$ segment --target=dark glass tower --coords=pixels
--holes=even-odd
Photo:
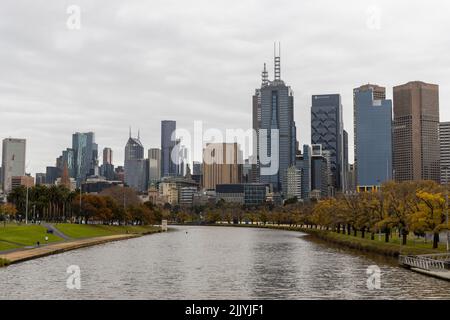
[[[258,155],[259,161],[261,161],[263,152],[266,151],[265,157],[269,156],[273,157],[276,147],[271,141],[271,130],[278,130],[278,137],[274,142],[278,147],[278,169],[277,173],[270,175],[264,174],[263,168],[270,167],[271,164],[266,164],[260,163],[260,182],[272,185],[274,191],[283,193],[286,191],[287,183],[286,176],[287,170],[291,165],[295,165],[296,153],[296,129],[294,119],[294,99],[292,89],[281,80],[280,73],[280,59],[279,54],[274,57],[275,67],[274,71],[275,76],[273,81],[264,81],[260,90],[260,99],[261,103],[260,108],[261,118],[259,130],[267,133],[266,143],[267,148],[260,148],[265,141],[261,139],[261,135],[258,141]]]
[[[323,151],[328,151],[330,155],[330,167],[332,175],[332,186],[338,190],[342,190],[345,183],[344,181],[345,177],[343,173],[344,167],[344,145],[343,128],[342,109],[341,98],[339,94],[332,94],[328,95],[312,95],[311,120],[311,144],[316,145],[321,145]]]
[[[175,130],[176,132],[176,121],[168,120],[163,120],[161,123],[161,177],[173,176],[177,176],[177,167],[175,163],[171,160],[171,154],[173,150],[176,145],[176,138],[172,139],[172,135]]]

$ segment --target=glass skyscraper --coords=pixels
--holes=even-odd
[[[392,100],[385,100],[385,88],[370,84],[354,89],[354,117],[355,133],[354,137],[355,153],[356,175],[356,186],[359,191],[371,190],[378,187],[384,182],[392,179]]]
[[[330,155],[330,163],[332,175],[332,186],[338,190],[342,190],[345,185],[344,164],[344,141],[341,96],[338,94],[332,94],[328,95],[312,95],[311,120],[311,145],[321,145],[323,151],[328,151]]]
[[[171,160],[171,154],[176,144],[176,138],[172,139],[172,135],[175,130],[176,132],[176,121],[168,120],[163,120],[161,123],[161,177],[172,176],[176,176],[178,175],[177,171],[177,167],[175,163]]]
[[[296,155],[296,128],[294,120],[294,102],[293,91],[280,79],[280,57],[275,55],[275,76],[273,81],[264,80],[260,90],[261,108],[261,118],[259,130],[263,133],[267,132],[267,139],[258,139],[258,158],[260,162],[260,182],[264,184],[271,184],[274,192],[286,193],[287,183],[287,170],[291,165],[295,165]],[[265,164],[261,162],[262,157],[274,156],[273,151],[275,146],[271,143],[271,130],[278,130],[278,138],[274,143],[278,144],[278,158],[279,164],[277,173],[272,175],[264,174],[263,167],[270,167],[272,164]],[[266,148],[261,148],[261,144],[266,140]],[[263,151],[268,154],[262,156]]]

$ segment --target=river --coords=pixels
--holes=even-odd
[[[168,232],[81,249],[0,268],[0,299],[450,299],[450,283],[412,272],[398,267],[394,260],[376,258],[305,239],[305,234],[299,232],[248,228],[190,226],[175,226]],[[366,269],[375,264],[381,269],[379,289],[368,290]],[[80,266],[80,289],[68,289],[66,283],[68,277],[67,268],[72,265]]]

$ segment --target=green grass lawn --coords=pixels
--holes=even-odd
[[[98,225],[74,224],[63,223],[59,224],[54,224],[55,227],[63,233],[68,236],[75,239],[81,238],[85,238],[105,236],[119,234],[126,234],[126,233],[141,234],[151,232],[156,232],[161,228],[150,226],[120,226]]]
[[[42,226],[36,225],[27,225],[23,224],[19,225],[10,223],[6,224],[6,226],[0,223],[0,251],[34,245],[35,245],[38,240],[42,244],[46,243],[45,239],[46,235],[48,238],[48,242],[54,242],[61,241],[62,239],[54,235],[46,233],[46,228]]]

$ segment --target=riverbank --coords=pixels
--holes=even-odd
[[[361,238],[356,236],[333,232],[324,230],[290,226],[279,225],[262,225],[240,224],[214,224],[214,226],[246,227],[255,228],[263,228],[301,232],[305,233],[309,236],[332,244],[355,250],[396,258],[400,255],[414,255],[438,253],[443,253],[439,250],[409,245],[403,245],[395,243],[386,243],[382,241],[372,240],[365,238]]]
[[[38,240],[41,240],[41,245],[27,246],[20,246],[20,243],[15,243],[16,247],[10,248],[7,250],[0,251],[0,267],[24,261],[64,252],[114,241],[124,240],[154,233],[162,232],[159,227],[149,226],[114,226],[92,225],[60,224],[51,227],[59,232],[66,240],[51,234],[53,243],[42,245],[45,234],[39,234]],[[23,243],[29,243],[35,240],[35,236],[36,226],[21,226],[22,230],[20,237]],[[5,238],[7,233],[5,229],[0,229],[0,235]]]

